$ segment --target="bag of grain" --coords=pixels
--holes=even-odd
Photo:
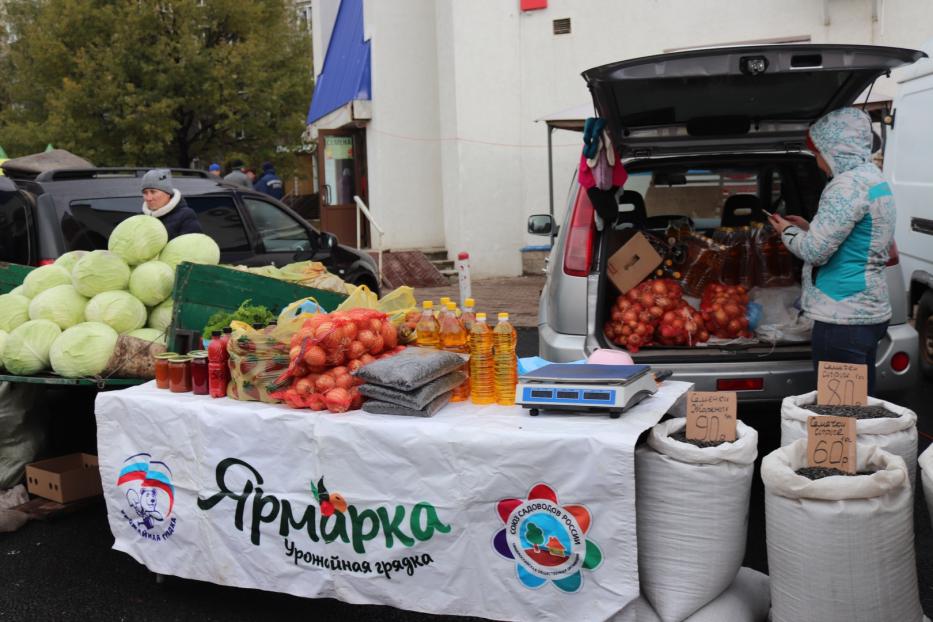
[[[826,622],[920,622],[923,617],[919,601],[914,548],[912,492],[908,482],[906,465],[901,457],[869,445],[857,444],[857,472],[864,473],[851,476],[837,475],[815,480],[797,471],[807,467],[807,439],[802,439],[776,450],[764,458],[761,469],[765,490],[767,546],[771,584],[772,622],[799,622],[803,620]]]
[[[647,444],[636,450],[636,517],[637,521],[640,583],[643,592],[663,622],[680,622],[721,594],[734,580],[744,557],[750,492],[757,452],[757,432],[741,422],[737,423],[736,441],[703,448],[685,440],[686,419],[674,418],[657,424],[649,433]]]
[[[933,520],[933,445],[930,445],[925,451],[921,453],[918,459],[918,463],[920,468],[920,475],[924,496],[928,510],[930,519]]]
[[[867,407],[816,407],[817,391],[805,394],[785,397],[782,403],[781,414],[781,445],[785,446],[796,440],[807,437],[807,418],[821,413],[809,409],[814,408],[818,411],[826,410],[823,414],[844,414],[849,410],[858,417],[856,425],[858,442],[879,447],[883,450],[896,454],[904,459],[908,470],[911,487],[915,482],[917,457],[917,416],[913,411],[886,401],[869,397]]]

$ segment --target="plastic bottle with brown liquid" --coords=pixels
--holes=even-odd
[[[517,380],[516,331],[509,321],[509,313],[498,313],[498,322],[493,331],[494,363],[494,378],[496,403],[504,406],[515,405],[515,389]]]
[[[416,342],[419,347],[435,348],[439,348],[439,324],[433,313],[433,301],[427,300],[422,303],[422,315],[416,326]]]
[[[747,289],[751,289],[755,284],[756,280],[755,273],[755,252],[754,241],[751,234],[751,227],[747,226],[741,226],[736,233],[736,241],[739,246],[739,258],[737,279],[739,285],[743,286]]]
[[[443,316],[440,326],[439,336],[441,349],[458,354],[469,354],[468,335],[463,325],[457,316],[455,303],[447,302],[447,311]],[[451,397],[451,402],[466,401],[470,396],[469,364],[465,362],[461,370],[467,374],[467,379],[455,388]]]
[[[487,325],[485,313],[477,313],[470,334],[470,363],[471,397],[472,402],[476,404],[491,404],[496,402],[496,396],[494,380],[493,334]]]

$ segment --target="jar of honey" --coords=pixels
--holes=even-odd
[[[187,356],[179,356],[169,359],[169,387],[170,391],[175,393],[190,392],[192,388],[191,369],[191,359]]]
[[[168,389],[170,384],[169,379],[169,360],[179,356],[176,352],[165,352],[153,355],[154,361],[154,366],[156,385],[158,389]]]
[[[207,395],[209,392],[208,355],[206,351],[202,350],[188,352],[191,359],[191,384],[193,393],[197,395]]]

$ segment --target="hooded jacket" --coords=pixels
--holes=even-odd
[[[175,189],[169,203],[157,210],[150,210],[144,203],[142,209],[144,214],[158,218],[166,228],[169,241],[183,234],[203,232],[196,212],[187,205],[179,190]]]
[[[274,168],[270,167],[266,167],[263,174],[254,185],[254,189],[277,199],[282,199],[284,195],[283,182],[276,174]]]
[[[832,178],[821,194],[819,206],[807,232],[791,225],[785,229],[782,238],[788,249],[805,262],[803,277],[802,306],[807,315],[815,320],[840,325],[877,324],[891,319],[891,306],[884,272],[894,231],[896,214],[893,195],[881,172],[870,160],[872,134],[869,116],[860,110],[849,107],[834,111],[821,118],[810,128],[810,138],[831,169]]]

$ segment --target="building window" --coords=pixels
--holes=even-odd
[[[561,18],[553,20],[553,34],[556,35],[571,34],[571,18]]]

